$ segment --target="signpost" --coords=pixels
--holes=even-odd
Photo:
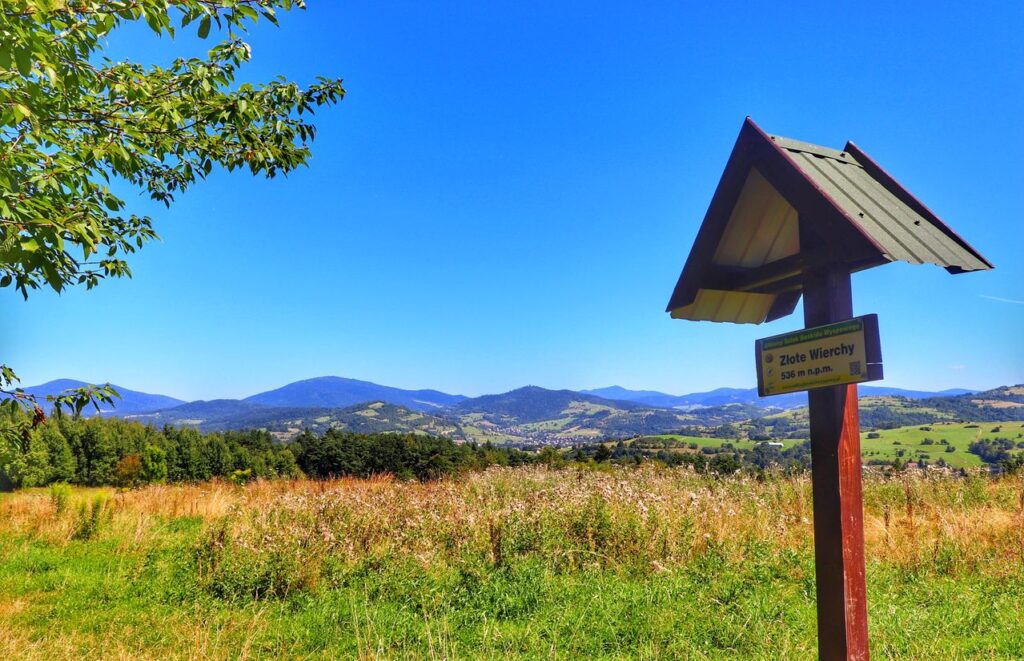
[[[883,379],[877,315],[872,314],[836,323],[757,340],[755,345],[759,395],[763,397],[821,387]]]
[[[823,659],[865,659],[869,658],[857,383],[883,378],[877,316],[853,317],[851,273],[897,260],[940,265],[953,274],[993,268],[991,264],[851,141],[841,151],[767,134],[747,117],[667,307],[673,318],[738,323],[764,323],[792,314],[802,295],[805,329],[756,341],[759,394],[764,396],[807,389],[809,402],[819,656]]]

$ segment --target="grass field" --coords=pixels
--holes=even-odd
[[[149,487],[127,492],[79,489],[68,495],[39,489],[0,496],[0,658],[180,658],[321,657],[814,658],[814,594],[810,488],[806,476],[783,479],[715,478],[648,465],[634,469],[594,470],[499,469],[434,484],[399,483],[387,479]],[[1024,655],[1024,483],[1021,479],[927,477],[916,471],[897,480],[869,479],[864,490],[872,648],[875,658],[1018,658]]]
[[[980,458],[967,450],[972,442],[983,439],[1008,438],[1016,443],[1024,443],[1024,422],[980,423],[964,423],[940,422],[927,425],[905,427],[861,433],[862,456],[865,461],[876,460],[890,462],[898,460],[913,462],[923,458],[931,465],[942,459],[953,468],[973,468],[985,466]],[[729,442],[738,449],[752,449],[757,443],[745,440],[712,438],[666,434],[648,437],[675,440],[683,447],[694,443],[699,447],[719,447]],[[786,439],[781,441],[787,448],[803,441]],[[953,447],[952,451],[947,451],[947,447]]]
[[[926,456],[930,464],[941,458],[954,467],[974,467],[984,465],[980,459],[966,450],[972,442],[983,439],[1008,438],[1017,443],[1024,442],[1024,422],[982,423],[953,423],[941,422],[927,425],[876,431],[878,438],[869,438],[870,431],[861,434],[862,453],[865,459],[878,459],[891,461],[898,458],[911,461],[920,456]],[[956,449],[952,452],[945,451],[948,446]],[[898,455],[903,450],[903,457]]]

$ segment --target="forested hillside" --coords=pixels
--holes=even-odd
[[[113,485],[131,487],[147,483],[176,482],[197,482],[223,477],[240,483],[255,478],[329,477],[351,475],[364,477],[384,473],[406,478],[432,479],[460,471],[485,468],[490,465],[516,465],[534,461],[534,455],[512,449],[456,443],[449,439],[418,434],[363,434],[330,429],[320,435],[307,430],[288,443],[280,442],[265,430],[230,431],[206,433],[190,428],[166,425],[161,428],[134,422],[108,418],[73,419],[53,417],[31,431],[21,447],[3,446],[0,450],[0,491],[63,482],[89,486]]]

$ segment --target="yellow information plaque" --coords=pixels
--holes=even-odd
[[[871,314],[836,323],[757,340],[755,344],[756,352],[759,393],[761,397],[830,386],[878,380],[882,378],[881,354],[876,314]]]

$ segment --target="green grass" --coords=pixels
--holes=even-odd
[[[351,480],[330,483],[294,482],[154,487],[110,495],[112,514],[89,540],[74,538],[77,504],[94,499],[99,490],[74,490],[61,514],[46,489],[0,495],[0,658],[550,658],[815,658],[814,567],[808,478],[723,478],[649,467],[606,471],[524,469],[489,471],[438,484]],[[1020,478],[957,478],[916,471],[892,480],[876,475],[864,481],[870,633],[874,658],[1023,658],[1024,651],[1024,565],[1021,550]],[[266,590],[264,577],[293,578],[315,575],[314,582],[292,582],[284,592]]]
[[[481,444],[489,442],[496,445],[507,442],[517,440],[516,437],[493,431],[480,427],[465,423],[461,425],[463,432],[468,439]]]
[[[573,422],[574,418],[570,417],[561,418],[521,424],[519,428],[525,431],[531,432],[548,431],[559,431],[563,430]]]
[[[879,438],[868,438],[869,432],[861,433],[862,454],[867,461],[873,459],[891,461],[898,458],[913,461],[922,453],[926,453],[930,464],[941,458],[955,468],[983,466],[983,462],[975,455],[968,452],[969,445],[976,440],[1001,437],[1009,438],[1015,442],[1024,442],[1024,422],[990,423],[954,423],[942,422],[925,425],[875,431]],[[941,444],[942,439],[955,448],[955,452],[946,452],[947,445]],[[931,439],[934,444],[924,445],[925,439]],[[901,450],[905,453],[902,457],[897,456]]]
[[[861,434],[862,455],[865,461],[876,460],[891,462],[897,459],[905,461],[914,461],[926,454],[928,463],[933,464],[940,458],[954,468],[965,468],[980,467],[984,465],[979,457],[968,452],[969,445],[976,440],[983,439],[1008,438],[1016,443],[1024,442],[1024,422],[982,423],[962,423],[940,422],[926,425],[912,426],[870,432],[866,431]],[[757,443],[745,440],[698,437],[669,434],[648,437],[674,440],[685,446],[694,442],[699,448],[708,447],[718,448],[727,443],[732,443],[738,449],[752,449]],[[788,448],[803,441],[799,440],[783,439],[784,447]],[[956,449],[952,452],[946,452],[947,445],[940,443],[943,439]],[[878,434],[878,438],[868,438],[868,434]],[[933,444],[924,444],[925,439],[931,439]]]
[[[233,601],[214,598],[197,588],[183,559],[198,530],[197,522],[172,520],[154,547],[125,553],[119,540],[73,543],[61,548],[25,539],[7,541],[0,559],[0,590],[6,603],[29,602],[9,618],[11,627],[30,631],[29,646],[48,651],[56,643],[71,656],[234,656],[243,650],[258,657],[351,657],[359,655],[492,658],[496,656],[583,658],[814,658],[813,560],[809,553],[763,553],[739,564],[712,556],[688,570],[642,577],[604,570],[559,574],[539,562],[523,561],[498,569],[473,562],[453,570],[431,571],[410,563],[350,571],[334,589],[272,601]],[[1024,617],[1018,603],[1024,598],[1024,582],[983,576],[925,577],[871,564],[868,574],[871,629],[875,656],[904,658],[990,656],[1010,658],[1024,654]]]

